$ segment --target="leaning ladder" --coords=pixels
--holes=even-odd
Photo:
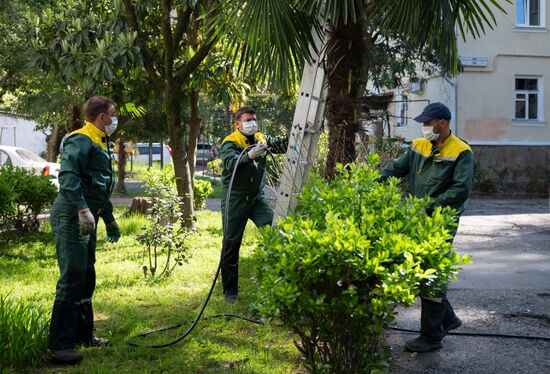
[[[297,103],[293,119],[285,161],[278,190],[273,223],[274,225],[281,219],[285,218],[287,214],[293,211],[296,205],[295,195],[299,193],[307,180],[316,154],[318,140],[323,121],[326,98],[326,86],[324,78],[323,53],[324,40],[316,37],[316,46],[319,53],[311,52],[316,58],[310,63],[306,63],[302,77]]]

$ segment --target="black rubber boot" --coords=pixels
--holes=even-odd
[[[456,315],[452,306],[448,300],[444,295],[442,298],[442,304],[445,305],[445,312],[443,320],[443,330],[446,335],[450,330],[454,330],[462,325],[461,319]]]
[[[227,240],[224,244],[221,266],[221,272],[223,288],[224,297],[236,297],[238,293],[238,266],[240,241],[233,241]]]
[[[70,365],[73,365],[79,362],[83,359],[82,355],[73,349],[66,349],[62,350],[51,350],[53,360],[58,363]]]
[[[427,352],[432,350],[439,349],[442,347],[441,341],[445,334],[443,327],[443,320],[445,315],[446,307],[444,303],[434,301],[421,297],[421,323],[420,336],[412,340],[408,341],[405,345],[405,350],[412,352]]]
[[[79,319],[79,326],[78,330],[79,336],[79,342],[84,345],[88,346],[92,345],[93,334],[94,322],[93,310],[91,301],[86,300],[79,303],[80,308]]]
[[[51,351],[73,350],[78,341],[78,330],[80,315],[80,305],[73,302],[60,300],[55,300],[52,311],[52,316],[50,326],[49,343],[49,347]]]
[[[405,349],[410,352],[416,352],[423,353],[442,348],[442,344],[441,341],[434,341],[427,338],[422,335],[414,339],[407,341],[405,345]]]
[[[443,321],[447,307],[443,302],[437,302],[421,297],[421,328],[420,332],[422,336],[434,341],[441,341],[445,334],[443,328]]]

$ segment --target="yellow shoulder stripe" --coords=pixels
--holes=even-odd
[[[465,151],[471,151],[470,146],[460,139],[453,134],[451,134],[439,148],[439,153],[435,154],[434,157],[440,160],[445,160],[452,161],[456,160],[461,153]],[[425,157],[429,157],[432,151],[432,143],[428,139],[422,138],[418,138],[413,140],[411,148],[415,152]]]
[[[425,157],[429,157],[431,153],[432,149],[432,144],[428,139],[424,138],[416,138],[418,139],[414,139],[411,146],[413,151],[420,154]]]
[[[444,143],[440,148],[440,152],[441,158],[446,159],[456,159],[462,152],[467,151],[471,151],[471,147],[459,138],[452,134],[450,136]]]
[[[224,138],[222,144],[226,142],[232,142],[236,144],[242,148],[246,148],[250,145],[246,136],[241,133],[241,132],[237,130],[232,133]],[[262,133],[258,132],[257,131],[254,135],[254,136],[258,143],[266,143],[267,141],[265,137]]]
[[[88,137],[92,142],[101,146],[105,150],[107,150],[107,146],[106,137],[104,132],[100,130],[92,124],[90,122],[86,121],[85,125],[81,128],[70,133],[69,136],[77,134],[81,134]]]

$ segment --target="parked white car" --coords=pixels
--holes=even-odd
[[[19,147],[0,145],[0,168],[6,165],[11,165],[24,168],[30,170],[34,170],[37,175],[52,176],[52,182],[59,188],[58,177],[60,169],[60,164],[48,162],[33,152],[27,149]]]

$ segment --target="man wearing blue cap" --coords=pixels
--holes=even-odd
[[[464,209],[464,204],[470,193],[472,184],[474,168],[474,160],[472,151],[468,144],[460,139],[451,132],[449,124],[451,117],[450,110],[441,103],[437,102],[428,105],[414,120],[423,124],[422,129],[423,137],[413,140],[411,148],[403,155],[386,166],[381,172],[381,181],[391,177],[408,177],[410,191],[413,196],[422,197],[428,196],[433,199],[433,203],[426,213],[431,214],[437,206],[449,206],[457,210],[457,214],[455,218],[458,224],[459,218]],[[420,336],[405,343],[405,349],[411,352],[425,352],[441,348],[441,341],[448,331],[458,328],[462,323],[455,313],[444,293],[435,298],[421,295],[421,323]],[[456,229],[452,234],[454,239]]]

